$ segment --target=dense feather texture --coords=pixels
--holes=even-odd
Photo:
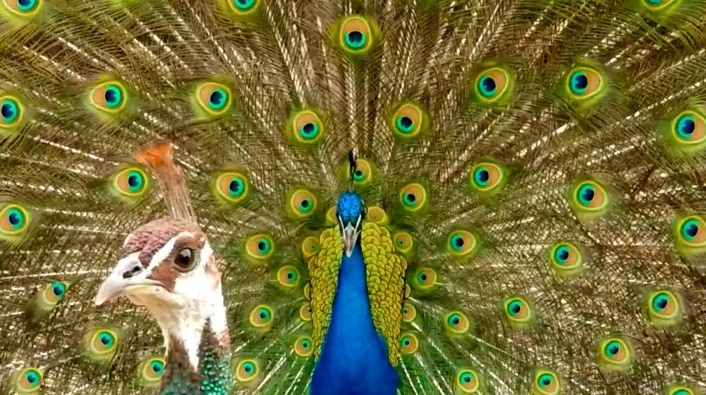
[[[320,232],[337,224],[329,209],[347,185],[346,155],[352,148],[359,157],[354,186],[366,199],[368,221],[387,227],[408,264],[398,370],[404,394],[494,393],[706,394],[705,284],[706,212],[703,175],[706,140],[706,36],[700,26],[706,12],[704,0],[557,0],[416,1],[162,0],[3,0],[0,4],[0,249],[0,364],[1,392],[139,394],[159,380],[164,345],[158,326],[126,301],[98,308],[92,303],[99,284],[116,261],[126,234],[166,212],[148,171],[130,159],[136,150],[157,139],[170,139],[187,180],[196,217],[225,264],[221,269],[233,351],[234,393],[299,394],[307,387],[315,359],[313,353],[308,264],[319,248]]]

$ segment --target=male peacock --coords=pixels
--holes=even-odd
[[[706,13],[705,0],[369,0],[365,1],[291,0],[0,0],[0,340],[0,393],[40,394],[241,394],[536,394],[706,394],[705,284],[706,216],[704,181],[706,137],[706,37],[700,24]]]

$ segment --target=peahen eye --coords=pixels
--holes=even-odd
[[[179,270],[185,271],[193,269],[197,260],[197,254],[195,250],[190,248],[182,248],[179,252],[174,259],[174,263]]]

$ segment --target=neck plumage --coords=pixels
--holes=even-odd
[[[192,318],[188,320],[182,320],[180,325],[164,325],[160,323],[165,336],[165,342],[167,346],[165,371],[162,380],[161,395],[228,394],[231,388],[230,365],[230,345],[229,334],[226,324],[226,309],[221,302],[220,306],[214,306],[210,317],[196,325],[199,321]]]
[[[324,338],[321,354],[314,371],[311,384],[311,395],[337,394],[342,395],[395,395],[398,384],[398,375],[389,362],[387,345],[374,326],[371,313],[367,287],[366,272],[360,242],[358,240],[350,257],[343,256],[338,276],[338,285],[334,299],[330,327]]]

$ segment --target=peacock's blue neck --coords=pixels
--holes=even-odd
[[[333,303],[330,325],[323,341],[322,350],[313,374],[311,384],[311,395],[395,395],[399,382],[397,373],[388,360],[388,346],[376,330],[372,320],[366,280],[366,270],[360,244],[358,240],[350,257],[343,256],[338,276],[338,284]]]

